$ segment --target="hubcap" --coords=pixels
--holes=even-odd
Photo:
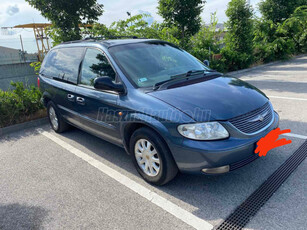
[[[160,162],[159,157],[155,148],[154,147],[148,140],[144,139],[141,139],[136,142],[135,147],[135,155],[137,162],[139,166],[143,171],[146,175],[154,177],[159,173],[160,169]]]
[[[53,107],[51,106],[49,109],[49,117],[52,125],[55,130],[59,129],[58,128],[58,120],[57,116]]]

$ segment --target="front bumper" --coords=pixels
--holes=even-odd
[[[274,119],[271,125],[260,133],[252,136],[247,136],[243,137],[242,135],[234,136],[224,140],[210,141],[198,141],[187,139],[185,138],[180,145],[171,145],[169,146],[180,171],[186,173],[205,173],[201,170],[206,169],[229,166],[229,171],[231,171],[241,167],[249,163],[258,158],[254,151],[256,147],[256,143],[263,137],[267,135],[270,131],[277,128],[279,124],[279,115],[274,111]]]

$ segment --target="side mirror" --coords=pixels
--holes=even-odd
[[[205,60],[203,61],[204,65],[205,65],[209,67],[210,63],[208,60]]]
[[[112,82],[111,78],[104,76],[105,77],[100,77],[95,79],[94,82],[94,87],[95,89],[106,90],[115,91],[120,93],[124,93],[125,91],[123,84],[117,83]]]

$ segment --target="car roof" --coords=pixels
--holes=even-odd
[[[98,39],[92,38],[94,39],[88,39],[76,41],[65,42],[59,45],[65,45],[74,44],[75,47],[77,43],[78,44],[85,44],[83,43],[90,44],[100,44],[106,47],[107,48],[114,46],[121,45],[138,43],[154,41],[159,41],[161,40],[153,39],[136,39],[138,38],[132,39],[116,39],[104,40]],[[163,42],[162,40],[161,42]]]

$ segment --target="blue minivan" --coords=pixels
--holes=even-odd
[[[71,125],[124,148],[130,154],[138,172],[147,182],[157,185],[162,185],[173,179],[179,171],[184,173],[217,174],[226,173],[241,167],[255,160],[257,156],[254,152],[258,140],[277,127],[279,123],[279,117],[266,95],[253,86],[236,78],[227,76],[212,70],[190,54],[174,45],[160,40],[141,39],[101,40],[89,39],[80,41],[66,42],[51,49],[43,61],[38,80],[43,95],[42,99],[46,107],[51,126],[58,133],[65,131]]]

